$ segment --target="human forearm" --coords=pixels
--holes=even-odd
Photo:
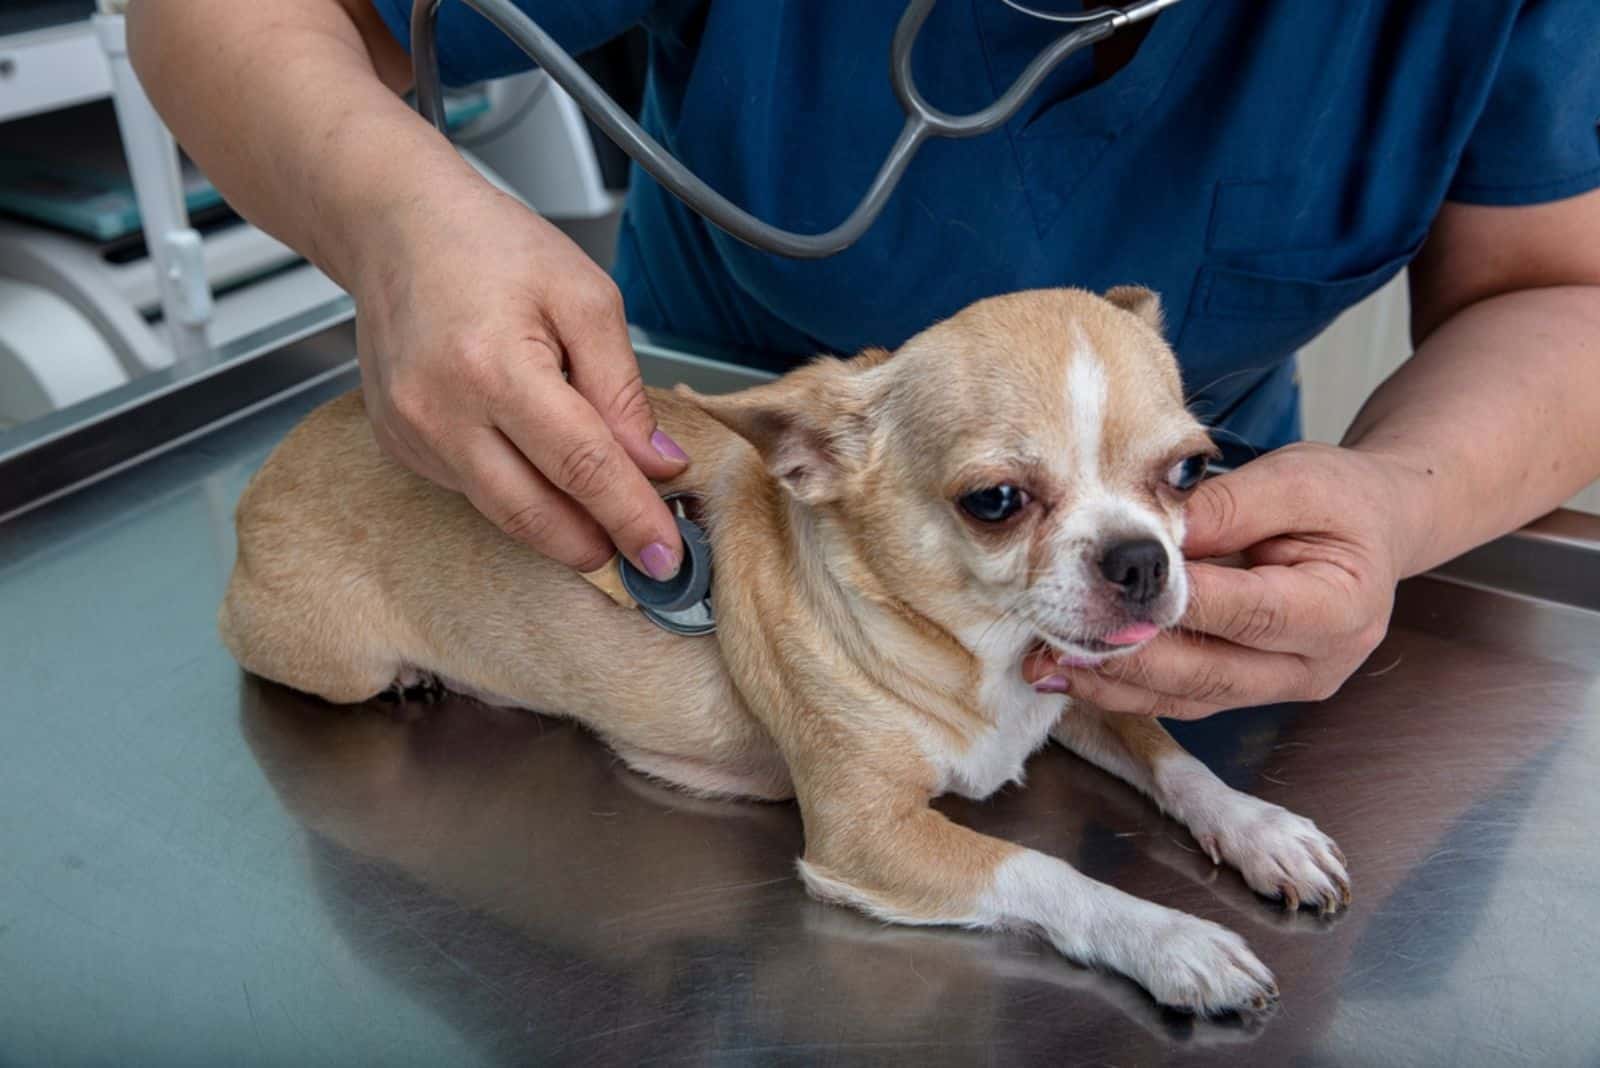
[[[355,297],[363,395],[379,446],[410,469],[464,495],[507,534],[581,572],[598,568],[619,551],[662,580],[677,572],[682,542],[673,518],[650,483],[680,474],[688,457],[657,428],[630,344],[620,295],[611,279],[561,232],[488,184],[394,93],[409,80],[409,62],[366,0],[135,0],[129,42],[141,78],[163,117],[236,209],[313,260]]]
[[[1398,579],[1424,570],[1553,509],[1600,470],[1600,190],[1556,201],[1513,207],[1445,203],[1409,272],[1415,355],[1371,396],[1340,447],[1300,443],[1274,452],[1200,485],[1187,506],[1190,603],[1183,633],[1160,636],[1132,657],[1098,670],[1067,670],[1070,693],[1110,710],[1193,718],[1227,708],[1327,697],[1364,661],[1385,634]],[[1242,553],[1248,568],[1217,566],[1208,559]]]
[[[1090,668],[1060,668],[1071,694],[1110,711],[1193,719],[1227,708],[1328,697],[1370,654],[1385,634],[1398,579],[1427,569],[1553,508],[1600,471],[1600,287],[1570,286],[1519,290],[1473,302],[1440,321],[1407,364],[1372,395],[1341,447],[1303,443],[1278,450],[1200,485],[1186,506],[1189,606],[1182,631],[1159,636],[1131,657]],[[1210,559],[1242,552],[1248,567],[1219,566]],[[1034,663],[1032,679],[1049,669]]]
[[[394,90],[409,80],[409,64],[364,3],[347,9],[336,0],[203,0],[136,0],[129,17],[130,52],[146,89],[177,137],[238,211],[312,260],[349,290],[365,265],[382,259],[397,228],[424,203],[441,204],[482,182],[449,146],[401,101]]]
[[[1346,435],[1346,446],[1394,461],[1396,518],[1400,523],[1400,574],[1416,574],[1549,511],[1600,474],[1600,286],[1559,286],[1522,290],[1486,299],[1460,310],[1431,332],[1411,359],[1373,394]]]

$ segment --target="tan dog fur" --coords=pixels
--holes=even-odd
[[[1185,409],[1175,362],[1160,335],[1159,303],[1148,291],[1124,287],[1101,298],[1076,290],[1035,291],[982,301],[890,352],[871,350],[850,361],[822,360],[770,384],[722,397],[652,392],[659,423],[695,460],[686,473],[659,489],[698,494],[717,563],[715,637],[674,637],[498,531],[461,499],[409,473],[379,452],[357,393],[323,405],[290,434],[252,482],[238,506],[239,557],[221,614],[222,636],[245,669],[337,702],[356,702],[426,676],[487,701],[573,717],[592,728],[633,768],[699,793],[798,800],[807,838],[801,873],[812,892],[899,922],[1033,927],[1074,959],[1131,975],[1164,1003],[1200,1012],[1260,1009],[1276,997],[1270,974],[1231,931],[1096,884],[1057,859],[956,826],[928,805],[944,791],[980,797],[1021,776],[1024,759],[1050,736],[1141,789],[1188,826],[1213,859],[1232,862],[1258,892],[1335,909],[1349,897],[1338,849],[1306,820],[1225,787],[1151,720],[1105,714],[1026,687],[1019,662],[1042,639],[1075,656],[1129,620],[1092,568],[1105,537],[1151,536],[1165,545],[1174,573],[1150,618],[1169,627],[1183,614],[1182,499],[1161,481],[1176,459],[1211,447]],[[965,492],[1003,482],[1024,485],[1033,501],[1015,522],[987,527],[965,517],[954,502]]]

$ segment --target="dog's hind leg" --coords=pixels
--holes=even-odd
[[[291,598],[257,585],[244,568],[236,568],[217,618],[222,639],[240,665],[249,672],[338,704],[359,703],[386,692],[402,678],[403,663],[397,652],[381,647],[366,614],[330,607],[331,590],[322,598]]]
[[[1214,863],[1225,861],[1239,870],[1249,887],[1267,897],[1282,899],[1290,910],[1306,904],[1327,914],[1349,903],[1351,891],[1344,860],[1336,844],[1308,820],[1280,807],[1231,788],[1180,746],[1155,719],[1105,712],[1076,701],[1058,722],[1051,735],[1072,752],[1129,783],[1153,799],[1163,811],[1185,825]]]

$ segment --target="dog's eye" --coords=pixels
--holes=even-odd
[[[1026,492],[1012,484],[1003,484],[968,493],[959,499],[960,506],[967,514],[984,523],[1000,523],[1019,513],[1027,504],[1030,499]]]
[[[1168,471],[1166,481],[1171,488],[1180,492],[1188,492],[1198,485],[1207,471],[1208,457],[1204,454],[1195,454],[1175,463]]]

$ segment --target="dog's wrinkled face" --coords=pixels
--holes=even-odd
[[[1183,615],[1188,595],[1181,554],[1183,501],[1202,474],[1213,444],[1184,406],[1175,358],[1161,337],[1159,302],[1147,289],[1118,288],[1104,296],[1064,289],[1017,293],[982,301],[910,340],[889,359],[882,352],[811,367],[742,396],[771,395],[712,412],[756,443],[789,491],[834,517],[887,591],[982,655],[1020,653],[1041,639],[1077,661],[1095,661],[1136,648]]]
[[[1146,289],[1118,289],[1103,298],[1070,289],[1016,294],[982,302],[915,338],[877,373],[893,379],[881,408],[883,450],[872,482],[881,495],[898,498],[888,517],[876,506],[877,538],[898,549],[896,570],[918,575],[926,612],[972,643],[1043,640],[1078,662],[1092,662],[1136,648],[1182,616],[1188,597],[1182,554],[1184,499],[1199,480],[1214,446],[1185,407],[1176,363],[1160,332],[1160,304]]]

